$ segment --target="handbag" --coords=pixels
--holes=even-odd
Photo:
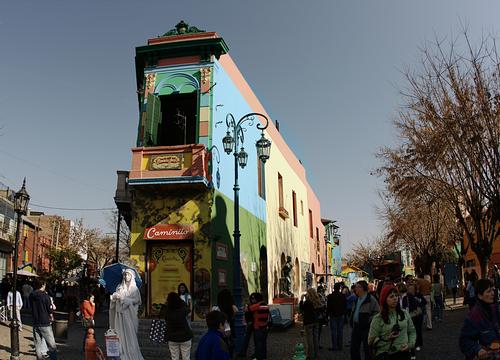
[[[162,319],[153,319],[152,322],[149,337],[152,342],[160,344],[165,344],[167,343],[166,336],[166,321]]]
[[[85,329],[94,328],[94,320],[92,319],[88,319],[82,318],[82,324]]]

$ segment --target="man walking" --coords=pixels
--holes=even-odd
[[[343,331],[345,316],[347,308],[347,303],[345,295],[341,291],[342,283],[334,283],[334,292],[327,296],[327,313],[330,320],[330,326],[332,347],[329,349],[333,351],[338,350],[342,351],[343,347]]]
[[[432,330],[432,317],[431,294],[431,284],[429,275],[425,275],[423,279],[419,278],[417,281],[420,293],[421,293],[426,301],[426,305],[424,317],[426,325],[427,330]]]
[[[37,359],[46,359],[57,360],[57,355],[56,343],[55,341],[51,325],[53,318],[50,296],[45,292],[46,284],[43,280],[35,279],[35,291],[32,292],[29,298],[30,305],[32,310],[33,324],[33,332],[34,342]],[[44,354],[47,347],[48,349],[48,354]]]
[[[21,289],[23,294],[23,300],[24,306],[26,309],[30,309],[29,297],[33,290],[33,288],[30,284],[26,282],[22,287]]]
[[[360,350],[362,344],[365,356],[364,360],[370,359],[370,353],[368,343],[368,334],[372,317],[379,312],[379,306],[377,300],[373,296],[368,293],[368,283],[363,280],[356,282],[355,292],[358,298],[357,299],[354,308],[352,319],[353,329],[352,329],[351,352],[351,360],[361,360]]]
[[[19,331],[22,331],[22,323],[21,318],[20,311],[23,306],[23,303],[20,292],[16,290],[15,292],[16,294],[15,301],[13,294],[12,290],[8,292],[7,299],[7,307],[9,311],[9,317],[12,318],[16,317],[17,322],[19,326]]]

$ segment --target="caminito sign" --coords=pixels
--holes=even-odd
[[[182,167],[183,158],[183,154],[162,154],[160,155],[152,156],[150,166],[150,170],[180,170]]]
[[[170,224],[160,224],[146,229],[144,235],[144,240],[179,240],[192,239],[193,235],[193,231],[192,226],[188,225]]]

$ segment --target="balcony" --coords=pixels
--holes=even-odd
[[[207,187],[211,180],[208,167],[209,154],[203,144],[190,144],[186,145],[146,147],[132,148],[132,168],[129,174],[128,183],[133,186],[139,185],[192,184],[203,184]]]

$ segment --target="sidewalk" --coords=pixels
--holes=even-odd
[[[84,330],[80,322],[76,322],[68,325],[68,338],[65,340],[56,339],[58,351],[58,358],[65,360],[81,360],[83,357],[83,342]],[[31,315],[23,311],[21,314],[23,325],[23,330],[19,335],[21,359],[36,359],[33,340]],[[10,344],[10,330],[9,323],[0,323],[0,359],[9,359],[11,347]],[[104,350],[104,333],[107,329],[108,325],[108,314],[100,312],[96,316],[96,323],[95,334],[98,345]]]

